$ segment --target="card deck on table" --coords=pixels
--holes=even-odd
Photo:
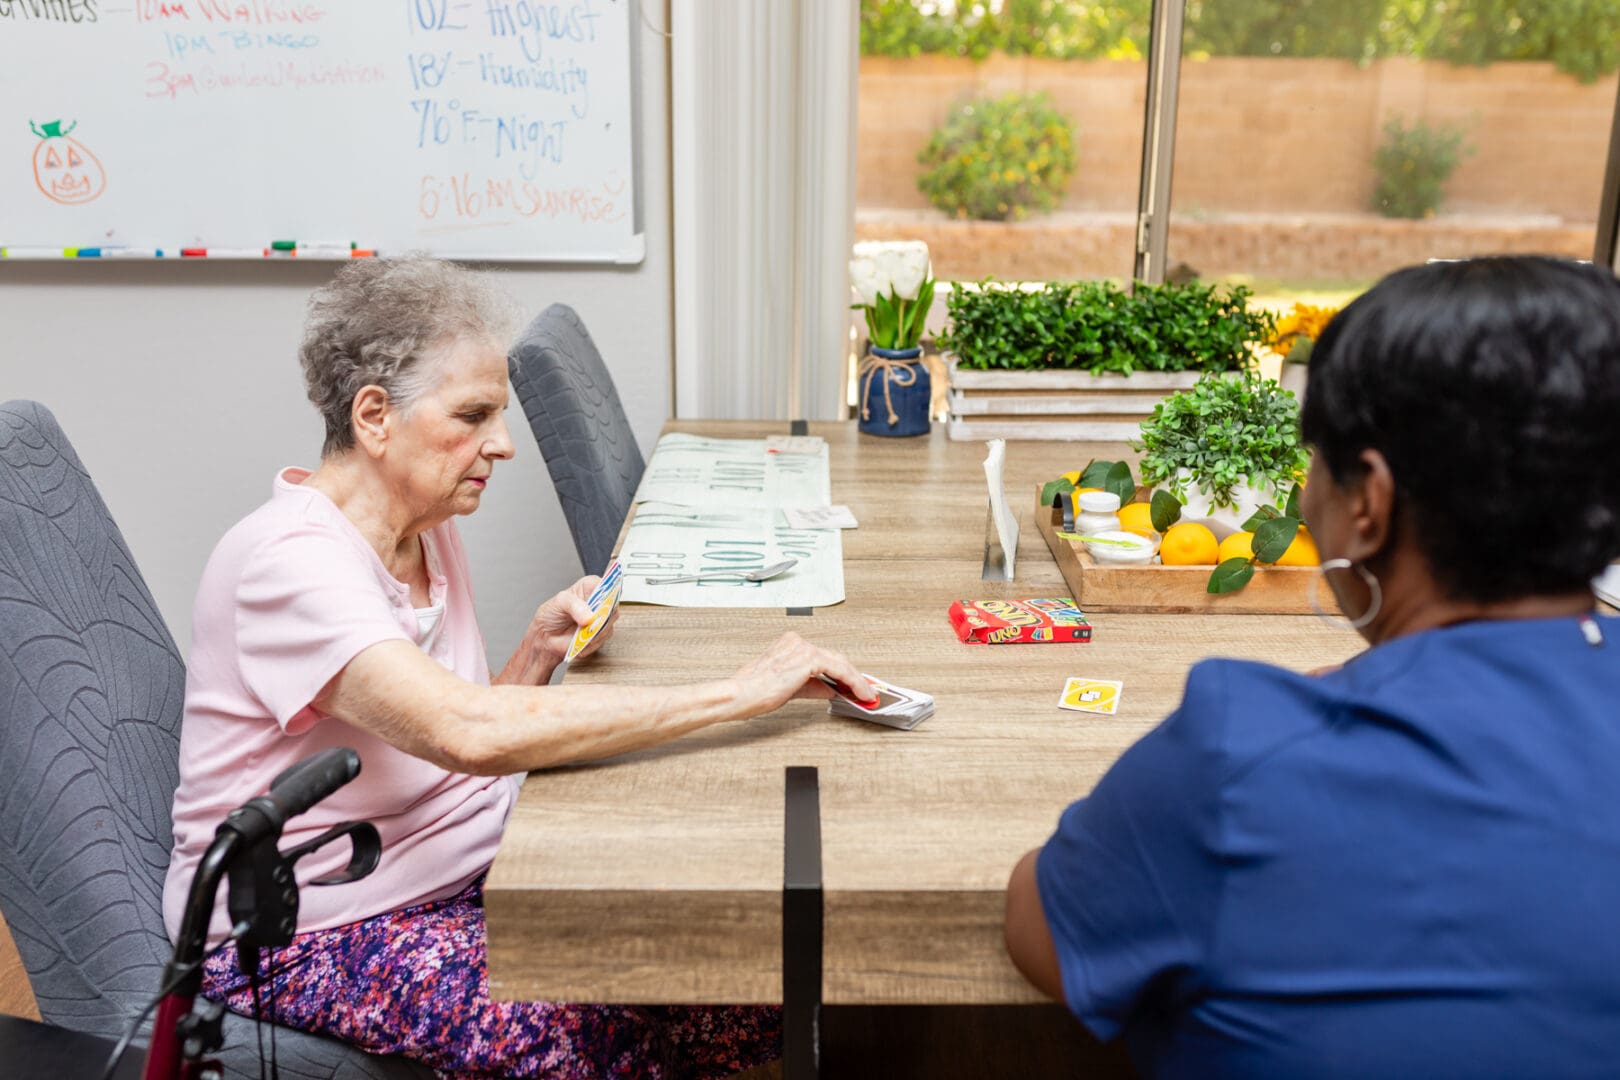
[[[1069,677],[1066,682],[1058,704],[1060,709],[1110,715],[1116,712],[1123,685],[1121,681],[1091,679],[1080,677]]]
[[[575,658],[586,649],[609,620],[616,608],[622,588],[623,578],[622,565],[615,559],[607,569],[596,587],[587,599],[587,604],[594,613],[588,622],[577,629],[564,658],[552,672],[549,683],[553,685],[561,682],[568,667]]]
[[[905,730],[912,729],[934,714],[935,704],[931,696],[892,684],[865,674],[866,679],[878,693],[877,701],[857,701],[843,685],[822,675],[822,681],[833,687],[837,695],[829,702],[829,714],[863,720]]]

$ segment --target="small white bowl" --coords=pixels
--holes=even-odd
[[[1121,530],[1112,530],[1093,534],[1097,539],[1118,541],[1129,543],[1130,548],[1084,541],[1087,551],[1096,562],[1123,565],[1148,563],[1157,553],[1158,544],[1138,534]]]

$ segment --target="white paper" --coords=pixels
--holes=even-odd
[[[806,454],[820,454],[827,443],[821,436],[770,436],[765,439],[765,449],[767,453]]]
[[[847,506],[836,506],[805,508],[785,508],[782,513],[789,526],[798,529],[846,529],[858,527],[858,522]]]
[[[984,462],[992,518],[998,539],[1005,553],[1008,578],[1014,577],[1019,525],[1007,502],[1004,484],[1005,439],[987,440],[988,455]]]
[[[662,502],[701,506],[718,504],[730,507],[821,507],[830,503],[829,452],[824,442],[817,453],[766,453],[765,439],[717,439],[678,433],[662,436],[649,460],[635,496],[635,502]]]
[[[844,601],[841,532],[832,529],[804,530],[784,525],[777,510],[763,507],[731,507],[713,510],[699,506],[648,501],[638,506],[618,555],[624,569],[623,602],[695,607],[748,608],[824,607]],[[647,585],[646,577],[677,576],[717,570],[753,570],[788,557],[798,559],[797,565],[780,575],[762,582],[744,582],[736,578],[711,578],[705,581],[658,585]]]

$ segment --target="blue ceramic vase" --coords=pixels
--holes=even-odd
[[[898,437],[928,434],[931,424],[930,415],[931,381],[927,365],[921,361],[922,350],[919,346],[903,349],[887,349],[870,345],[860,367],[861,404],[858,428],[860,432],[873,435]]]

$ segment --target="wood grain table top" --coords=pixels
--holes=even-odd
[[[1003,889],[1014,861],[1050,836],[1061,810],[1088,791],[1122,751],[1175,708],[1190,665],[1211,655],[1258,659],[1299,670],[1342,661],[1360,648],[1359,637],[1307,615],[1092,615],[1094,641],[1084,644],[969,646],[956,640],[945,614],[952,600],[1070,595],[1030,516],[1032,485],[1095,458],[1128,456],[1120,445],[1010,443],[1005,486],[1022,525],[1015,581],[980,581],[985,525],[984,443],[949,443],[942,434],[895,440],[858,435],[853,423],[811,424],[830,443],[832,501],[849,505],[861,526],[843,534],[847,600],[804,617],[773,610],[678,609],[627,604],[609,648],[568,676],[611,693],[613,685],[666,685],[728,676],[786,629],[849,654],[863,670],[934,695],[937,714],[910,733],[828,716],[824,702],[795,702],[762,719],[714,727],[660,747],[601,762],[531,774],[513,813],[486,886],[492,993],[508,999],[667,1003],[780,1002],[784,767],[819,767],[825,910],[824,999],[830,1004],[992,1004],[1040,1001],[1004,956],[1001,932]],[[1063,682],[1071,674],[1124,681],[1118,714],[1095,717],[1056,708]],[[783,433],[783,423],[685,422],[668,429],[734,438]]]

